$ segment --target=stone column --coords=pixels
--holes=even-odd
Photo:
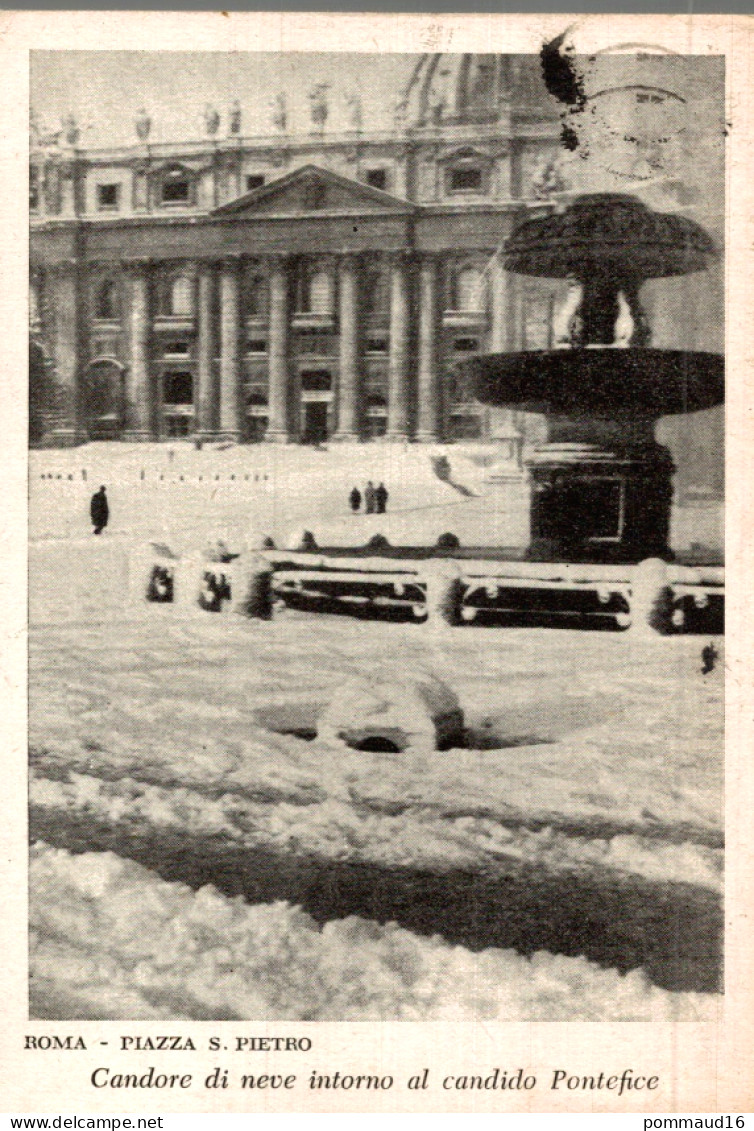
[[[220,397],[219,432],[223,438],[237,441],[240,437],[240,325],[239,260],[230,258],[222,262],[220,274]]]
[[[338,422],[337,430],[333,440],[353,441],[359,439],[359,318],[358,295],[358,261],[354,255],[346,255],[341,259],[339,267],[340,297],[340,359]]]
[[[436,257],[428,256],[422,259],[419,278],[419,355],[418,378],[418,419],[416,440],[424,442],[434,442],[438,439],[439,401],[439,381],[438,346],[440,334],[438,273],[439,265]]]
[[[196,431],[199,436],[209,436],[216,433],[218,428],[217,395],[214,367],[215,349],[214,307],[215,287],[215,271],[212,263],[206,262],[199,265],[197,295],[198,357],[197,372],[198,386],[195,399],[196,411]]]
[[[268,426],[265,439],[271,442],[287,442],[289,438],[288,421],[288,390],[289,378],[288,355],[289,307],[289,284],[286,260],[282,257],[275,257],[271,264],[269,286],[269,363]]]
[[[42,273],[37,269],[31,269],[29,277],[29,330],[36,333],[40,332],[42,327],[41,313],[42,307]]]
[[[410,310],[408,264],[408,257],[402,254],[394,258],[390,270],[390,337],[388,375],[389,392],[387,438],[393,440],[405,440],[408,435],[408,387]]]
[[[80,290],[77,261],[72,260],[57,265],[53,272],[54,306],[55,403],[49,419],[47,438],[51,444],[58,446],[73,446],[81,437],[78,423],[81,332]]]
[[[493,257],[490,267],[491,321],[490,353],[502,353],[511,348],[513,337],[511,321],[511,311],[509,277],[504,267],[500,250]]]
[[[128,336],[130,365],[127,373],[124,440],[148,440],[152,438],[154,429],[154,409],[149,366],[149,266],[147,262],[128,263],[130,288]]]
[[[508,349],[515,351],[523,350],[526,345],[525,338],[526,304],[525,285],[522,276],[513,275],[510,279],[510,289],[509,293],[510,307],[510,324],[508,338]]]
[[[517,335],[516,319],[521,317],[520,303],[516,302],[516,281],[504,268],[502,253],[499,249],[490,263],[490,285],[491,317],[490,352],[494,354],[506,352],[520,347],[520,339]],[[512,437],[519,430],[517,424],[520,416],[515,409],[498,408],[493,411],[497,429],[507,431]]]

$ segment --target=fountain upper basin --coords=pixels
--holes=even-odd
[[[648,348],[622,348],[591,346],[587,348],[488,355],[475,358],[466,363],[476,398],[484,404],[564,415],[622,417],[641,416],[647,418],[689,413],[723,404],[725,387],[724,358],[712,353]]]

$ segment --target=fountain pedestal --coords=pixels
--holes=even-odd
[[[667,558],[671,556],[668,544],[673,464],[667,449],[653,443],[608,449],[579,441],[541,444],[531,452],[525,462],[530,478],[531,494],[529,558],[533,560],[595,561],[632,562],[647,556]]]

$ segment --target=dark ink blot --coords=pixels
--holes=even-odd
[[[561,127],[561,143],[566,150],[575,151],[579,145],[579,139],[572,127],[563,124]]]
[[[566,33],[564,32],[541,48],[540,58],[545,84],[550,94],[564,104],[582,109],[586,101],[582,79],[576,69],[572,60],[561,50]]]

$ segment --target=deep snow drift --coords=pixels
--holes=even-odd
[[[30,531],[30,719],[32,835],[57,847],[35,855],[32,891],[34,1010],[44,1016],[343,1018],[664,1018],[709,1016],[720,982],[722,835],[723,664],[703,677],[699,653],[704,640],[691,636],[635,641],[627,635],[540,629],[430,629],[279,611],[271,623],[125,602],[129,548],[157,536],[179,550],[223,534],[232,546],[253,529],[282,533],[314,514],[341,522],[354,472],[344,457],[317,451],[202,453],[93,447],[73,452],[33,453]],[[467,748],[428,755],[362,753],[315,737],[318,714],[348,675],[367,675],[379,665],[396,671],[428,667],[454,689],[466,714]],[[395,507],[457,507],[462,496],[434,476],[425,455],[366,451],[358,474],[388,481]],[[87,497],[101,482],[109,485],[114,520],[100,539],[88,532]],[[203,469],[221,465],[223,481],[180,482],[182,460],[201,460]],[[38,478],[66,462],[90,467],[87,480]]]
[[[32,1008],[36,1015],[82,1018],[333,1020],[713,1020],[717,1001],[709,995],[667,993],[652,986],[639,970],[623,976],[585,961],[538,953],[527,959],[511,951],[489,950],[476,954],[435,937],[424,939],[391,923],[383,926],[355,917],[330,922],[319,928],[309,915],[283,902],[248,907],[241,898],[227,899],[208,886],[195,893],[185,885],[164,883],[142,867],[108,853],[76,856],[41,845],[32,852],[31,887],[34,904],[32,943]]]

